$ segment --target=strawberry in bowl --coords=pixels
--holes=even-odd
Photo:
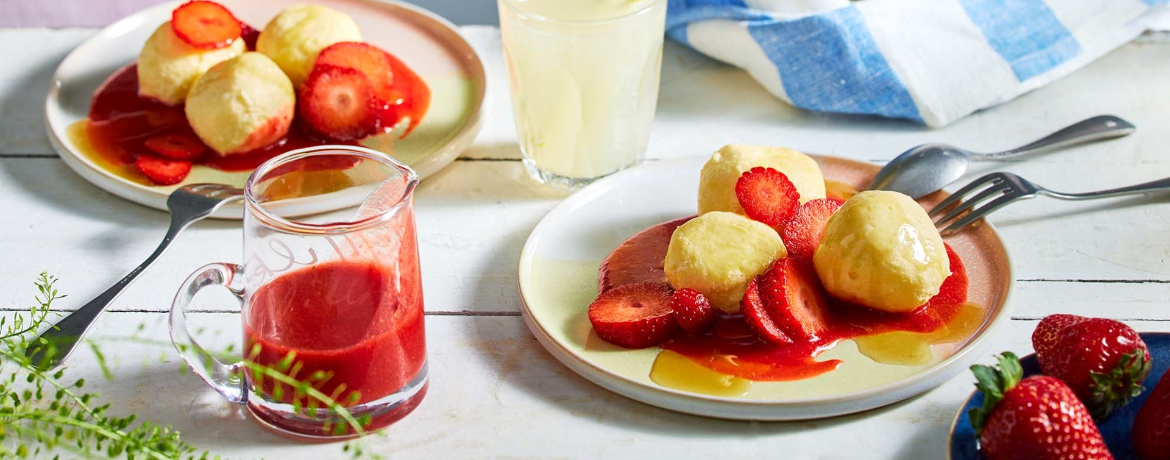
[[[1170,460],[1170,372],[1167,372],[1160,380],[1143,404],[1134,421],[1133,436],[1133,444],[1134,450],[1140,460]]]
[[[1076,458],[1087,460],[1114,460],[1087,408],[1062,380],[1049,376],[1035,375],[1024,378],[1022,368],[1017,357],[1008,351],[998,357],[999,364],[995,368],[979,365],[973,366],[972,370],[977,379],[977,386],[984,396],[982,407],[970,410],[970,419],[980,443],[980,449],[987,460],[1065,460],[1075,453]]]
[[[1113,458],[1121,460],[1163,460],[1168,458],[1166,433],[1170,433],[1170,359],[1170,333],[1137,333],[1123,322],[1102,318],[1092,318],[1057,313],[1042,319],[1033,332],[1032,339],[1036,353],[1019,360],[1023,379],[1042,378],[1057,382],[1065,388],[1060,399],[1065,408],[1081,407],[1091,419],[1076,418],[1077,426],[1084,429],[1091,425],[1098,431],[1107,449],[1104,454],[1091,448],[1092,455],[1084,458]],[[999,451],[1027,452],[1047,441],[1021,437],[1010,439],[1005,436],[995,440],[987,439],[987,430],[976,431],[990,410],[985,400],[1002,397],[1002,389],[985,383],[989,381],[998,385],[1003,377],[999,370],[990,381],[984,366],[973,366],[977,379],[976,390],[960,411],[951,432],[950,460],[992,460],[996,458],[1049,458],[1045,457],[999,457]],[[1054,429],[1063,428],[1062,419],[1050,419]]]
[[[1128,403],[1143,391],[1143,382],[1150,373],[1151,359],[1148,348],[1137,332],[1125,324],[1115,320],[1058,314],[1045,317],[1034,330],[1032,341],[1043,373],[1057,378],[1068,384],[1096,418],[1103,418]]]

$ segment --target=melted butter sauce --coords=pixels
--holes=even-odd
[[[879,363],[902,365],[919,365],[928,363],[935,357],[932,349],[932,345],[959,342],[967,339],[982,326],[984,315],[984,308],[972,303],[963,303],[954,317],[942,327],[934,331],[925,333],[906,331],[895,331],[853,338],[862,354]]]
[[[827,198],[843,201],[847,200],[859,192],[856,188],[843,182],[829,180],[825,180],[826,194]]]
[[[659,353],[655,360],[650,373],[651,380],[664,387],[672,388],[690,392],[720,396],[741,396],[749,390],[751,381],[747,379],[722,373],[711,369],[690,359],[686,356],[670,350],[665,350]]]

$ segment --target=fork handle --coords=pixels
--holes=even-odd
[[[1133,133],[1137,129],[1134,125],[1121,118],[1111,115],[1100,115],[1079,122],[1064,128],[1048,136],[1019,148],[1002,152],[992,153],[975,153],[972,158],[978,160],[1002,160],[1034,153],[1053,150],[1077,144],[1120,137]]]
[[[1170,177],[1148,182],[1125,187],[1082,193],[1066,193],[1058,192],[1046,189],[1041,189],[1039,193],[1055,198],[1074,201],[1087,200],[1153,193],[1170,191]]]
[[[31,359],[31,363],[42,371],[50,370],[69,356],[84,334],[106,307],[116,299],[127,286],[165,252],[178,234],[197,219],[172,220],[164,239],[148,258],[111,287],[42,333],[37,340],[32,341],[26,351],[26,355]],[[45,357],[48,343],[56,347],[53,355]],[[47,343],[41,343],[43,338]]]

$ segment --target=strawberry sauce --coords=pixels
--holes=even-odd
[[[182,106],[168,106],[147,98],[139,97],[136,64],[131,64],[114,73],[93,95],[86,130],[96,154],[115,165],[133,164],[138,155],[151,153],[143,145],[147,139],[165,134],[195,135],[187,120]],[[225,156],[208,153],[195,163],[226,171],[244,171],[253,169],[274,156],[295,149],[334,143],[326,140],[314,138],[294,122],[286,137],[263,148],[249,152]]]
[[[908,313],[883,312],[831,298],[826,330],[813,342],[778,345],[760,339],[740,314],[717,317],[715,326],[702,335],[690,336],[680,332],[660,346],[684,356],[704,367],[720,373],[755,381],[786,381],[806,379],[838,369],[840,360],[816,361],[817,355],[844,340],[890,332],[935,333],[944,332],[949,323],[959,315],[967,301],[968,282],[963,260],[947,245],[951,274],[944,282],[939,294],[917,309]],[[663,231],[662,227],[676,228],[688,218],[660,224],[634,236],[618,247],[638,247],[641,254],[637,261],[664,260],[672,231]],[[645,267],[646,279],[623,278],[624,282],[663,282],[657,275],[662,265],[659,261],[655,267]],[[611,257],[602,264],[603,270],[637,273],[637,267],[627,266]]]
[[[398,119],[408,118],[411,120],[408,128],[403,133],[402,138],[411,133],[421,122],[429,107],[431,96],[430,89],[422,79],[411,69],[393,55],[386,53],[393,75],[393,82],[391,86],[391,92],[399,96],[390,102],[395,111]]]
[[[417,375],[426,360],[421,285],[397,279],[392,270],[372,262],[332,261],[309,266],[278,276],[251,295],[244,321],[245,355],[253,362],[279,370],[281,361],[291,354],[297,380],[306,380],[318,370],[331,376],[325,381],[314,383],[315,388],[342,401],[348,406],[376,401],[400,390]],[[258,387],[256,391],[275,401],[293,404],[297,391],[287,386],[277,390],[273,380],[252,375],[250,380]],[[355,402],[347,399],[354,390],[360,395]],[[385,425],[389,420],[376,420],[373,425]]]
[[[196,136],[187,121],[182,106],[167,106],[151,99],[138,97],[138,81],[136,64],[130,64],[111,75],[93,95],[85,131],[96,155],[111,165],[132,165],[138,155],[151,153],[143,145],[147,139],[166,134]],[[210,151],[194,163],[225,171],[248,171],[279,154],[302,148],[330,144],[357,144],[324,139],[313,136],[294,121],[285,137],[262,148],[243,153],[221,156]],[[398,59],[391,57],[390,61],[394,74],[393,90],[399,96],[391,106],[399,120],[409,117],[411,122],[404,132],[403,137],[410,133],[422,120],[429,106],[431,92],[423,80]]]

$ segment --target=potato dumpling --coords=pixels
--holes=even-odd
[[[798,151],[786,148],[753,146],[736,144],[729,144],[714,153],[702,169],[699,188],[698,213],[703,214],[715,211],[721,211],[744,214],[734,190],[736,183],[743,173],[755,167],[769,167],[784,173],[799,191],[801,204],[813,199],[826,198],[824,178],[818,165],[812,158]]]
[[[285,8],[265,26],[257,39],[256,50],[272,59],[281,68],[297,88],[302,84],[312,69],[320,51],[332,44],[345,41],[362,41],[362,36],[359,28],[352,18],[341,12],[318,5],[298,5]]]
[[[715,307],[725,312],[735,313],[740,310],[740,302],[750,281],[768,268],[772,262],[787,255],[786,247],[776,231],[766,225],[736,214],[725,212],[711,212],[699,216],[682,225],[672,234],[664,264],[665,274],[670,284],[676,289],[691,288],[705,295]]]
[[[260,53],[249,52],[214,66],[192,86],[185,109],[189,124],[204,143],[222,155],[244,152],[263,147],[287,135],[296,106],[292,84],[276,64]]]
[[[189,90],[196,80],[214,65],[239,55],[245,52],[244,40],[236,40],[230,45],[221,49],[207,50],[195,48],[185,42],[176,35],[169,21],[160,26],[146,42],[140,52],[137,63],[137,74],[139,82],[139,96],[155,99],[167,105],[179,105],[184,103]]]
[[[884,311],[908,312],[925,303],[938,293],[943,282],[950,274],[948,257],[941,237],[923,208],[905,194],[886,191],[864,191],[849,199],[829,220],[814,255],[815,268],[826,290],[835,297]]]

